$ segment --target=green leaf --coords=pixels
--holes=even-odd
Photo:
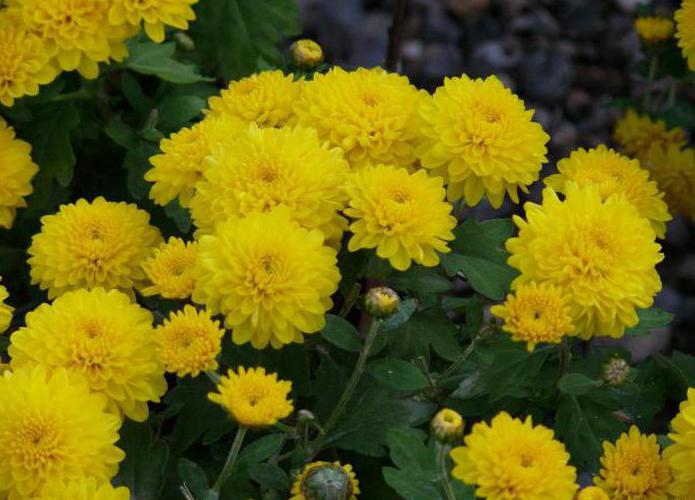
[[[127,172],[127,184],[129,192],[135,200],[141,200],[147,197],[151,186],[144,178],[145,173],[151,168],[149,159],[159,151],[153,144],[141,141],[137,146],[127,151],[123,165]]]
[[[639,323],[635,326],[626,330],[625,334],[631,336],[635,336],[647,334],[653,329],[664,327],[669,325],[673,319],[673,314],[653,306],[652,308],[638,310]]]
[[[356,328],[350,322],[339,316],[331,314],[326,314],[326,325],[321,335],[325,340],[342,349],[352,352],[359,352],[362,346]]]
[[[407,322],[416,310],[418,305],[417,299],[406,299],[405,300],[401,300],[399,308],[397,312],[387,319],[384,322],[381,328],[381,332],[387,332],[395,329]]]
[[[286,472],[276,464],[266,463],[260,463],[262,464],[257,464],[249,470],[250,477],[266,489],[272,489],[281,491],[285,491],[289,489],[291,485],[291,482]]]
[[[192,222],[190,213],[188,209],[180,206],[178,199],[173,199],[164,209],[166,215],[173,220],[178,230],[184,233],[188,233],[192,227]]]
[[[672,395],[678,401],[684,399],[686,392],[689,387],[695,387],[695,356],[689,355],[675,350],[670,357],[665,356],[662,354],[656,354],[654,358],[658,365],[665,371],[669,381],[675,389]]]
[[[209,485],[207,476],[203,469],[194,462],[185,458],[180,458],[178,465],[178,472],[179,476],[185,485],[198,497],[202,497],[207,492]]]
[[[246,76],[271,63],[278,63],[281,58],[276,46],[283,36],[291,36],[299,33],[301,28],[297,3],[291,0],[255,0],[251,2],[243,0],[209,0],[200,2],[195,7],[197,19],[191,26],[189,33],[194,40],[203,66],[211,72],[229,80]]]
[[[410,291],[422,294],[433,294],[446,292],[452,289],[453,286],[450,280],[441,275],[436,269],[430,269],[417,266],[413,266],[405,272],[396,272],[388,278],[387,283],[394,288],[399,290]]]
[[[565,394],[576,395],[582,395],[586,394],[595,388],[602,385],[603,381],[593,380],[580,373],[570,373],[563,376],[558,382],[558,389]]]
[[[390,458],[398,468],[384,467],[382,471],[385,480],[404,500],[437,500],[442,498],[437,485],[437,469],[434,442],[427,446],[423,443],[424,434],[420,431],[412,429],[393,429],[388,432],[387,437]]]
[[[105,134],[117,144],[125,149],[137,147],[138,143],[138,137],[136,132],[127,124],[119,120],[113,119],[104,129]]]
[[[200,115],[206,106],[206,101],[200,97],[188,95],[174,95],[164,98],[158,107],[159,111],[159,118],[158,125],[161,131],[170,132],[178,130]]]
[[[441,255],[442,265],[447,273],[452,276],[458,273],[462,273],[476,291],[494,300],[502,300],[509,289],[510,284],[517,274],[516,270],[507,265],[508,254],[503,247],[506,240],[513,235],[513,222],[508,219],[494,219],[479,223],[472,219],[467,219],[455,231],[456,239],[451,245],[453,253]]]
[[[158,44],[139,38],[132,38],[127,43],[129,56],[124,62],[125,67],[141,74],[155,76],[170,82],[180,84],[186,84],[210,80],[197,73],[197,69],[192,65],[183,63],[175,59],[176,46],[173,42]]]
[[[420,311],[413,314],[409,321],[390,331],[386,335],[389,346],[389,355],[396,358],[411,359],[421,356],[429,358],[431,348],[440,356],[447,360],[453,360],[462,351],[456,338],[457,328],[442,310],[434,310]]]
[[[281,449],[284,441],[283,435],[279,433],[274,433],[262,437],[244,447],[239,457],[238,462],[239,466],[254,466],[270,457]]]
[[[410,363],[402,360],[386,358],[370,362],[367,366],[367,372],[373,376],[377,381],[392,389],[408,391],[414,391],[423,389],[428,386],[428,381],[421,371]]]

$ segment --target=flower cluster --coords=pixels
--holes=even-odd
[[[16,138],[14,130],[0,117],[0,178],[2,182],[0,186],[0,228],[11,228],[15,218],[17,209],[26,206],[25,197],[31,194],[33,190],[31,183],[32,179],[38,171],[38,167],[31,159],[31,146],[27,143]]]

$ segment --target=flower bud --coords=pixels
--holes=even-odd
[[[302,422],[307,422],[316,420],[315,414],[314,413],[310,411],[305,409],[300,409],[297,414],[298,416],[298,420]]]
[[[608,495],[601,488],[594,486],[590,486],[584,488],[578,492],[576,496],[576,500],[610,500]]]
[[[377,318],[386,318],[392,315],[398,311],[400,303],[400,299],[397,293],[391,289],[386,287],[377,287],[369,290],[365,298],[365,303],[366,311],[371,315]]]
[[[308,70],[314,69],[323,62],[324,55],[320,45],[312,40],[307,39],[303,39],[295,42],[291,45],[290,49],[292,61],[294,65],[301,69]]]
[[[464,421],[459,413],[449,408],[444,408],[435,415],[431,422],[431,428],[433,433],[438,440],[449,443],[456,441],[463,435],[464,425]]]
[[[603,366],[603,378],[606,383],[615,386],[623,385],[627,380],[630,373],[630,366],[625,360],[617,356],[614,356],[607,361]]]
[[[332,463],[320,462],[309,466],[309,470],[304,472],[300,485],[300,491],[306,500],[347,500],[351,498],[354,492],[353,483],[352,479],[349,473],[343,466],[338,463]]]

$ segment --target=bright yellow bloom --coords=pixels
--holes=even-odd
[[[12,319],[13,308],[4,302],[9,298],[8,290],[0,283],[0,333],[4,333],[9,327],[11,323]]]
[[[57,64],[64,71],[77,70],[84,78],[93,79],[99,75],[98,63],[107,62],[111,59],[121,62],[128,53],[123,41],[134,32],[130,26],[115,27],[107,21],[111,0],[6,0],[6,4],[11,14],[18,16],[29,31],[36,34],[44,41],[47,53],[55,58]]]
[[[108,18],[110,24],[117,26],[128,24],[139,27],[140,23],[144,24],[145,31],[149,38],[155,42],[160,43],[164,41],[165,35],[165,26],[171,26],[181,30],[188,30],[189,21],[195,20],[195,14],[191,6],[199,2],[196,0],[112,0]]]
[[[340,498],[344,500],[357,500],[357,496],[360,492],[358,481],[351,465],[334,462],[316,461],[306,465],[295,481],[290,492],[291,496],[289,500],[307,500],[317,498],[334,498],[329,493],[341,492]]]
[[[300,124],[312,127],[318,131],[320,138],[343,150],[352,168],[360,168],[367,165],[384,163],[402,167],[409,167],[416,161],[416,147],[421,139],[419,131],[421,121],[417,110],[428,98],[427,93],[414,87],[405,76],[387,72],[380,68],[367,69],[363,68],[348,72],[337,66],[325,74],[316,74],[313,80],[307,84],[295,108]]]
[[[250,125],[231,146],[221,150],[215,159],[211,159],[203,181],[197,184],[196,193],[191,203],[192,218],[199,230],[198,234],[211,233],[217,224],[235,216],[242,217],[253,213],[266,212],[278,206],[287,207],[293,219],[305,228],[322,230],[327,239],[338,240],[347,224],[337,213],[344,208],[347,196],[343,188],[348,171],[348,166],[338,149],[322,146],[314,130],[302,127],[292,128],[259,128],[255,125]]]
[[[655,180],[660,190],[665,193],[665,200],[672,213],[679,213],[695,220],[695,177],[695,149],[691,148],[682,149],[675,145],[671,145],[666,149],[656,149],[652,151],[643,159],[642,164],[650,173],[651,178]]]
[[[456,219],[451,213],[453,208],[445,199],[445,192],[441,177],[431,177],[423,169],[411,174],[406,169],[381,165],[362,169],[351,176],[347,188],[350,200],[345,214],[356,220],[349,226],[353,235],[349,242],[348,249],[353,252],[363,248],[375,248],[378,257],[389,260],[392,267],[401,271],[408,269],[412,261],[428,267],[436,266],[439,262],[438,252],[447,254],[450,250],[446,243],[454,239],[452,231],[456,225]]]
[[[239,80],[230,82],[228,88],[222,91],[220,96],[214,96],[209,99],[209,114],[213,116],[225,115],[238,118],[247,123],[254,123],[261,127],[281,127],[294,121],[293,105],[302,92],[304,82],[301,80],[295,81],[293,75],[285,75],[279,70],[261,72]]]
[[[169,317],[159,326],[155,330],[160,356],[168,372],[175,373],[180,377],[188,375],[195,377],[201,372],[210,370],[214,371],[218,368],[217,357],[221,348],[221,342],[224,332],[218,320],[213,320],[209,312],[205,310],[199,311],[187,304],[183,310],[172,312]]]
[[[25,197],[34,192],[31,183],[34,176],[38,171],[38,166],[31,160],[31,145],[16,138],[14,130],[0,116],[0,179],[3,179],[0,183],[0,228],[11,228],[15,218],[17,208],[26,207]],[[0,53],[0,60],[3,54]]]
[[[232,339],[237,344],[250,343],[259,350],[270,344],[276,348],[294,342],[303,342],[303,334],[316,333],[325,326],[325,313],[332,308],[331,295],[337,290],[340,274],[336,264],[336,250],[324,245],[323,234],[316,230],[310,231],[291,221],[287,210],[278,208],[269,213],[253,214],[243,219],[234,218],[218,225],[215,234],[203,236],[200,240],[199,258],[196,269],[198,279],[192,300],[206,305],[214,314],[221,313],[226,315],[226,325],[233,330]]]
[[[655,234],[648,220],[639,215],[636,208],[622,196],[614,195],[603,201],[597,188],[593,186],[578,187],[575,183],[565,185],[565,200],[561,201],[552,187],[544,189],[542,206],[531,202],[525,205],[526,220],[516,215],[514,221],[520,230],[518,236],[507,241],[507,248],[510,252],[509,264],[522,272],[513,283],[514,288],[532,281],[551,284],[560,287],[568,298],[576,334],[585,339],[595,336],[622,337],[626,328],[638,324],[637,308],[647,308],[653,304],[653,297],[661,288],[661,282],[655,267],[663,258],[660,245],[655,242]]]
[[[54,80],[59,72],[53,63],[44,42],[36,34],[27,32],[16,17],[0,11],[0,103],[8,107],[13,106],[15,100],[26,95],[33,96],[37,95],[39,91],[39,86],[47,84]]]
[[[42,231],[34,236],[29,251],[32,283],[47,291],[50,299],[70,290],[99,287],[114,288],[129,291],[135,286],[139,286],[146,278],[141,266],[144,260],[163,241],[159,230],[149,224],[149,214],[132,204],[111,202],[99,196],[91,204],[82,198],[74,204],[62,205],[58,213],[42,217]]]
[[[635,21],[635,29],[639,36],[644,42],[653,43],[663,41],[668,39],[673,35],[674,29],[674,24],[672,20],[668,18],[656,16],[646,16],[644,17],[638,17]]]
[[[421,108],[421,114],[426,123],[422,131],[427,138],[419,152],[422,164],[445,177],[448,183],[448,195],[451,200],[464,199],[469,206],[477,205],[485,194],[493,207],[498,208],[502,203],[506,192],[514,202],[518,203],[518,188],[527,193],[527,186],[538,179],[541,168],[546,159],[546,144],[549,138],[539,123],[532,122],[533,111],[525,108],[524,102],[503,85],[495,76],[474,80],[465,75],[457,78],[445,78],[443,86],[437,89],[432,100]]]
[[[537,343],[545,342],[552,343],[559,343],[567,335],[573,333],[574,329],[568,299],[564,294],[562,289],[547,282],[541,283],[531,282],[517,286],[514,294],[508,294],[504,305],[496,305],[491,308],[491,313],[504,321],[503,330],[509,333],[515,341],[526,342],[528,351],[533,351]]]
[[[34,500],[129,500],[131,497],[128,488],[124,487],[117,487],[115,488],[106,482],[99,482],[94,477],[90,477],[67,482],[69,483],[50,483],[45,487],[42,495]]]
[[[240,425],[251,428],[259,428],[271,426],[290,415],[293,410],[292,400],[287,398],[292,389],[292,383],[288,381],[278,380],[275,373],[267,374],[263,367],[245,369],[244,367],[238,367],[238,373],[230,369],[226,376],[222,376],[217,386],[217,392],[207,394],[210,400],[222,406],[234,419]]]
[[[448,408],[444,408],[435,414],[431,421],[431,426],[432,432],[437,439],[443,442],[454,442],[461,438],[463,434],[465,422],[459,413],[454,410]]]
[[[681,48],[691,70],[695,71],[695,0],[683,0],[681,7],[676,11],[674,16],[676,23],[676,37],[678,40],[678,44]]]
[[[232,140],[246,128],[244,122],[233,117],[225,116],[208,117],[190,128],[185,128],[165,139],[160,142],[161,153],[149,158],[153,167],[145,173],[145,180],[154,183],[150,192],[150,198],[160,205],[165,206],[178,196],[180,205],[187,208],[194,194],[197,183],[203,178],[203,173],[207,167],[206,159],[225,143]]]
[[[667,130],[664,120],[653,120],[647,115],[639,115],[632,109],[628,109],[623,117],[615,123],[614,134],[614,139],[627,154],[635,156],[641,159],[645,157],[654,150],[667,148],[671,144],[681,146],[685,145],[685,134],[683,129],[679,127]]]
[[[668,437],[674,442],[664,450],[664,457],[669,465],[674,477],[670,493],[675,496],[686,498],[685,496],[695,492],[695,469],[693,465],[695,461],[695,388],[689,388],[687,392],[687,399],[680,404],[679,412],[671,422],[671,432]]]
[[[642,435],[634,424],[627,433],[623,433],[614,445],[606,441],[603,444],[604,453],[601,459],[601,468],[599,477],[594,478],[594,483],[605,491],[612,500],[666,500],[668,491],[671,481],[671,474],[667,463],[660,457],[660,449],[655,435]]]
[[[576,494],[575,500],[611,500],[609,496],[600,488],[595,486],[589,486],[584,488]]]
[[[106,411],[106,399],[100,394],[91,393],[84,379],[63,369],[56,370],[49,376],[42,367],[28,368],[5,372],[0,378],[0,461],[0,496],[12,500],[22,500],[35,497],[49,481],[69,481],[91,476],[101,482],[109,481],[117,472],[118,464],[126,456],[115,444],[119,437],[120,419]]]
[[[157,295],[169,299],[184,299],[190,297],[195,285],[195,274],[194,270],[198,252],[198,242],[184,242],[181,238],[171,237],[166,243],[162,243],[142,265],[148,280],[151,284],[141,289],[142,294],[146,296]]]
[[[530,416],[523,421],[512,417],[503,411],[492,419],[491,424],[483,422],[474,425],[472,431],[464,440],[465,446],[455,448],[450,452],[455,465],[452,474],[455,478],[477,487],[476,492],[477,496],[491,500],[566,500],[571,498],[577,489],[575,468],[568,465],[569,456],[563,444],[553,438],[553,431],[541,425],[533,426]]]
[[[606,200],[609,196],[622,193],[637,209],[640,215],[649,219],[658,237],[664,239],[666,227],[665,223],[671,219],[667,205],[663,200],[664,194],[660,192],[656,182],[650,179],[649,172],[641,167],[638,160],[631,159],[601,145],[597,148],[588,150],[581,148],[571,153],[569,157],[559,161],[557,165],[559,173],[546,177],[545,184],[562,193],[567,182],[574,182],[580,186],[592,185],[597,187],[602,199]]]
[[[91,290],[79,290],[67,293],[58,298],[51,304],[44,304],[26,315],[26,325],[10,337],[11,344],[8,350],[13,369],[29,366],[41,366],[50,371],[65,368],[84,377],[93,391],[102,393],[109,398],[109,409],[137,421],[144,421],[148,415],[147,401],[158,401],[165,391],[164,369],[158,359],[152,325],[152,316],[149,311],[132,302],[128,296],[116,290],[107,291],[98,288]]]

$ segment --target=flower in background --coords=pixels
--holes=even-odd
[[[695,388],[689,388],[687,392],[687,399],[680,404],[679,412],[671,422],[671,432],[668,436],[673,443],[664,450],[664,457],[670,467],[674,479],[670,490],[671,494],[677,497],[685,496],[691,494],[695,491],[695,470],[693,466],[695,455]]]
[[[152,0],[144,2],[140,0],[111,0],[111,6],[108,13],[108,19],[110,24],[117,26],[128,24],[139,27],[142,21],[146,33],[151,40],[158,43],[163,42],[165,37],[165,26],[171,26],[180,30],[188,30],[189,21],[195,20],[195,13],[191,7],[199,0]]]
[[[205,304],[212,313],[226,314],[226,325],[232,329],[232,339],[237,344],[251,343],[258,350],[269,344],[276,348],[294,342],[303,343],[303,334],[319,332],[325,325],[325,313],[333,307],[331,297],[337,289],[340,278],[335,249],[325,246],[323,234],[317,230],[310,231],[291,221],[289,210],[278,208],[268,213],[252,214],[245,218],[233,218],[218,225],[214,234],[201,236],[198,262],[196,268],[197,281],[193,296],[195,302]]]
[[[220,352],[222,339],[224,332],[218,320],[213,320],[209,312],[205,310],[199,311],[187,304],[182,310],[172,312],[169,317],[155,329],[155,333],[160,357],[168,372],[175,373],[180,377],[188,375],[195,377],[201,372],[218,369],[217,357]]]
[[[210,116],[189,128],[184,128],[160,142],[161,153],[149,158],[152,168],[145,173],[144,179],[153,183],[149,196],[155,203],[165,206],[177,197],[181,206],[188,207],[195,192],[196,185],[203,177],[203,173],[207,167],[207,158],[225,143],[231,141],[246,128],[246,124],[237,118],[226,116]]]
[[[357,169],[367,165],[384,163],[402,167],[410,167],[416,160],[416,148],[421,138],[419,131],[421,121],[417,110],[428,98],[427,93],[414,87],[405,76],[387,72],[380,68],[367,69],[361,68],[349,72],[335,66],[327,74],[316,74],[313,80],[307,84],[295,108],[300,124],[316,129],[322,141],[328,141],[331,145],[342,149],[351,166]]]
[[[624,116],[616,122],[613,135],[615,140],[627,154],[635,156],[641,159],[645,157],[655,150],[665,149],[670,145],[685,146],[685,134],[683,129],[678,127],[667,130],[665,122],[661,120],[652,120],[647,114],[639,115],[634,109],[627,109]]]
[[[637,427],[632,425],[628,433],[623,433],[615,443],[603,442],[604,453],[601,459],[601,466],[600,475],[594,479],[594,483],[606,492],[612,500],[654,499],[666,499],[671,480],[671,475],[668,464],[660,457],[660,449],[655,435],[642,435]]]
[[[4,333],[9,327],[11,323],[12,319],[12,314],[14,309],[5,302],[9,297],[7,290],[1,283],[0,285],[0,333]]]
[[[681,148],[676,145],[671,145],[664,149],[653,149],[641,162],[650,173],[651,178],[655,180],[660,190],[664,192],[666,202],[671,212],[681,214],[695,220],[695,177],[695,148]]]
[[[120,418],[106,411],[106,398],[101,394],[91,393],[84,378],[60,368],[49,374],[43,367],[25,368],[5,372],[0,378],[0,449],[0,461],[3,465],[0,475],[0,496],[16,499],[35,498],[49,482],[66,482],[92,476],[99,482],[107,482],[116,474],[119,464],[126,455],[115,445],[119,438]]]
[[[64,483],[50,483],[43,489],[43,493],[34,500],[129,500],[131,497],[128,488],[124,487],[114,487],[107,482],[101,482],[92,477],[74,480]]]
[[[260,72],[239,80],[230,82],[228,88],[222,91],[220,96],[214,96],[209,99],[209,108],[208,116],[230,116],[238,118],[247,123],[254,123],[260,127],[281,127],[294,121],[293,105],[301,95],[304,83],[302,80],[295,81],[293,75],[286,75],[280,70]]]
[[[236,216],[242,217],[255,213],[267,212],[279,206],[287,207],[292,219],[308,229],[320,229],[328,240],[339,240],[347,224],[338,212],[344,208],[347,196],[343,187],[349,169],[339,149],[323,147],[314,130],[302,127],[277,129],[273,128],[259,128],[252,124],[248,130],[240,134],[232,146],[221,150],[215,159],[211,160],[202,180],[197,186],[191,205],[192,218],[198,229],[198,234],[211,233],[217,224]]]
[[[638,17],[635,21],[635,28],[641,40],[647,43],[655,43],[667,40],[673,35],[674,29],[674,21],[668,18],[657,16],[645,16],[643,17]]]
[[[528,193],[527,187],[538,179],[541,168],[546,159],[548,137],[540,124],[532,121],[533,111],[525,108],[524,102],[515,95],[494,76],[475,80],[464,75],[456,78],[446,78],[443,85],[437,89],[431,101],[422,106],[420,113],[425,122],[423,133],[427,138],[420,149],[419,154],[423,166],[445,177],[448,184],[448,195],[450,200],[464,199],[467,205],[475,207],[485,195],[493,207],[500,208],[506,192],[514,202],[518,203],[518,189]]]
[[[631,159],[601,145],[596,148],[587,150],[580,148],[571,153],[569,157],[561,160],[557,164],[559,173],[546,177],[544,183],[558,192],[564,192],[566,183],[573,182],[580,186],[596,186],[603,200],[615,194],[624,194],[629,202],[635,205],[640,215],[650,220],[658,238],[665,238],[666,224],[671,218],[663,194],[654,180],[650,180],[649,171],[642,169],[638,160]]]
[[[152,313],[132,302],[128,296],[116,290],[107,291],[98,288],[93,290],[79,290],[67,293],[58,298],[51,304],[44,304],[26,315],[26,325],[12,335],[8,351],[13,369],[40,366],[51,372],[64,368],[85,378],[92,391],[102,393],[107,397],[109,410],[119,415],[124,414],[135,421],[144,421],[148,415],[148,401],[158,401],[166,390],[163,367],[158,358],[152,325]]]
[[[562,443],[554,439],[553,431],[541,425],[533,426],[531,416],[522,421],[513,417],[503,411],[493,418],[490,424],[483,422],[474,425],[471,433],[464,438],[465,445],[453,449],[450,454],[454,462],[453,477],[468,484],[476,486],[476,495],[491,500],[519,499],[524,498],[532,499],[565,500],[572,498],[577,489],[575,468],[567,464],[570,457]]]
[[[298,476],[293,485],[290,494],[292,495],[289,500],[308,500],[319,498],[349,500],[355,500],[360,492],[358,481],[351,465],[334,462],[316,461],[306,465]]]
[[[15,137],[14,129],[7,124],[4,119],[0,118],[0,177],[2,181],[0,185],[0,228],[8,229],[12,227],[16,214],[16,210],[27,206],[25,198],[33,192],[31,181],[38,171],[38,166],[32,161],[30,144]]]
[[[186,242],[180,238],[172,237],[167,241],[154,250],[153,254],[143,262],[142,267],[148,279],[151,284],[140,289],[144,296],[158,295],[168,299],[183,299],[191,297],[195,284],[195,274],[194,270],[198,252],[198,242]]]
[[[42,231],[35,235],[28,251],[32,282],[48,292],[49,298],[53,298],[67,291],[82,288],[115,288],[130,292],[133,287],[142,285],[146,277],[141,264],[162,241],[159,230],[149,224],[149,214],[132,204],[108,201],[99,196],[91,203],[82,198],[73,204],[62,205],[56,214],[41,217]]]
[[[683,0],[681,7],[676,11],[674,16],[676,23],[676,37],[678,40],[678,44],[681,49],[690,69],[695,71],[695,0]]]
[[[267,374],[263,367],[245,369],[240,366],[236,372],[230,369],[226,376],[222,376],[217,386],[217,391],[208,395],[210,400],[222,406],[233,418],[240,425],[250,428],[261,428],[271,426],[290,415],[293,410],[292,400],[287,398],[292,389],[292,383],[288,381],[278,380],[276,373]]]
[[[561,288],[548,283],[529,282],[516,287],[513,294],[508,295],[503,305],[496,305],[491,308],[491,313],[503,320],[503,330],[509,333],[515,341],[526,342],[528,351],[532,351],[538,343],[544,342],[553,343],[560,343],[564,337],[574,332],[571,313],[567,298]]]
[[[354,220],[349,228],[353,234],[348,245],[350,251],[375,248],[378,256],[389,261],[392,267],[401,271],[409,269],[412,261],[428,267],[436,266],[439,262],[438,253],[450,252],[447,242],[455,239],[452,231],[456,225],[456,219],[451,213],[453,208],[445,199],[445,192],[441,177],[431,177],[423,169],[411,174],[404,168],[382,165],[359,170],[350,177],[347,187],[349,198],[349,206],[344,213]]]
[[[509,264],[521,272],[512,284],[514,288],[532,282],[547,283],[561,288],[568,300],[576,334],[585,340],[593,336],[621,337],[626,329],[638,323],[637,309],[651,307],[655,295],[661,288],[661,282],[655,267],[663,258],[660,245],[655,241],[655,233],[648,220],[640,216],[635,207],[624,196],[614,195],[604,201],[596,186],[579,187],[572,182],[565,185],[565,199],[561,200],[551,187],[544,190],[542,204],[525,203],[526,220],[516,215],[513,220],[519,228],[518,236],[508,240],[506,246],[510,253]]]

